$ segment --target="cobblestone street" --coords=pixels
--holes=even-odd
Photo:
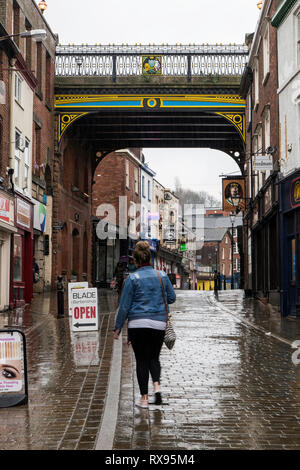
[[[241,293],[220,292],[220,297],[225,303],[227,309],[231,306],[233,315],[223,308],[223,303],[216,304],[212,293],[180,291],[173,312],[173,319],[178,338],[174,349],[170,351],[163,347],[161,358],[162,366],[162,390],[167,405],[159,407],[152,406],[149,410],[141,410],[133,405],[133,396],[137,401],[139,393],[134,371],[134,360],[131,349],[126,344],[126,337],[123,338],[123,365],[119,420],[113,449],[167,449],[180,450],[213,449],[300,449],[300,369],[293,365],[291,357],[293,351],[289,345],[269,335],[269,329],[273,324],[275,332],[279,333],[278,319],[271,322],[267,309],[260,304],[246,303],[242,300]],[[255,315],[260,308],[264,325],[269,327],[264,331]],[[294,333],[299,327],[297,321],[292,323]],[[249,324],[242,321],[248,317]],[[252,328],[250,318],[256,327]]]
[[[161,358],[162,366],[162,390],[165,404],[159,407],[151,406],[149,410],[141,410],[135,406],[139,393],[135,372],[135,363],[131,347],[127,346],[126,327],[123,332],[122,369],[112,362],[114,347],[122,345],[113,340],[112,332],[117,304],[117,297],[109,292],[100,294],[100,328],[98,333],[72,334],[68,317],[58,320],[56,316],[56,299],[53,295],[37,297],[30,308],[0,315],[0,328],[16,327],[24,330],[27,340],[28,357],[29,401],[28,405],[0,410],[0,450],[28,449],[71,450],[94,450],[99,442],[99,430],[103,425],[103,416],[108,405],[116,405],[118,411],[113,450],[289,449],[300,449],[300,367],[293,366],[291,342],[299,337],[299,320],[284,322],[276,312],[258,302],[244,299],[241,291],[219,293],[219,302],[212,292],[178,291],[172,314],[177,336],[176,344],[172,352],[163,347]],[[109,385],[111,375],[121,375],[120,402],[110,403]]]

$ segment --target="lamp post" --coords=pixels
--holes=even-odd
[[[0,42],[15,37],[27,38],[30,37],[36,40],[36,41],[40,41],[46,38],[47,37],[47,33],[46,31],[42,29],[37,29],[39,30],[33,30],[27,31],[20,33],[4,36],[0,37]]]
[[[233,211],[230,216],[232,227],[231,247],[231,267],[232,265],[231,272],[231,288],[233,291],[234,287],[234,271],[233,273],[234,267],[234,261],[233,257],[234,253],[234,226],[236,215]]]

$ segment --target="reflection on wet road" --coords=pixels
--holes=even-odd
[[[169,351],[164,346],[161,357],[162,369],[162,389],[167,405],[147,410],[140,410],[134,406],[133,396],[137,401],[139,393],[134,370],[135,365],[131,349],[127,347],[125,334],[123,340],[124,346],[120,411],[114,445],[114,449],[171,449],[175,450],[218,449],[300,449],[300,368],[293,365],[291,358],[293,350],[288,345],[244,324],[212,302],[212,293],[183,291],[177,293],[177,301],[173,309],[173,320],[177,335],[175,350]],[[249,306],[242,302],[233,313],[237,314],[249,311]]]

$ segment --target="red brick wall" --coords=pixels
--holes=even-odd
[[[63,226],[63,230],[54,229],[52,238],[53,242],[53,260],[52,281],[54,286],[58,275],[64,271],[67,279],[71,278],[73,268],[77,270],[77,277],[79,281],[86,280],[91,281],[92,261],[91,262],[92,239],[92,210],[91,197],[85,197],[84,192],[91,196],[91,160],[92,156],[90,152],[78,145],[78,141],[66,136],[64,140],[63,146],[61,154],[56,154],[54,161],[54,174],[53,178],[54,190],[53,217],[53,225],[55,226],[61,223]],[[79,191],[75,192],[72,189],[75,179],[78,184]],[[87,278],[83,276],[86,270]],[[77,237],[72,236],[76,231]],[[86,185],[86,174],[88,188]]]
[[[8,58],[5,52],[0,49],[0,60],[1,64],[0,75],[0,80],[4,81],[6,89],[6,103],[0,105],[0,176],[5,179],[3,185],[7,190],[9,186],[8,179],[6,174],[6,170],[8,166],[9,160],[9,154],[10,150],[9,146],[10,138],[10,109],[9,102],[10,86],[8,70],[9,63]]]
[[[228,231],[224,236],[220,244],[219,251],[219,270],[221,275],[223,275],[223,263],[225,266],[225,270],[224,275],[227,277],[231,276],[231,272],[230,271],[232,263],[231,254],[232,247],[231,244],[231,238]],[[236,261],[235,260],[240,258],[240,255],[234,253],[233,256],[234,268],[234,272],[236,272],[235,265]],[[238,243],[237,242],[237,237],[238,236],[234,237],[234,244]],[[223,249],[224,251],[224,260],[223,257]],[[227,239],[227,244],[226,241],[226,237]]]
[[[140,178],[138,175],[139,186],[138,195],[135,191],[135,185],[134,168],[139,168],[139,164],[134,162],[126,152],[123,153],[112,153],[105,157],[101,163],[98,166],[95,172],[93,191],[93,215],[97,216],[97,207],[103,204],[110,204],[115,207],[116,215],[116,222],[118,226],[120,224],[119,215],[119,196],[127,196],[127,214],[130,206],[130,201],[140,204]],[[126,161],[129,161],[129,188],[126,187]]]

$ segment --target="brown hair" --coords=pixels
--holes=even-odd
[[[150,264],[151,255],[149,243],[145,241],[141,241],[136,244],[135,250],[133,254],[135,260],[137,264],[141,265],[146,264]]]

